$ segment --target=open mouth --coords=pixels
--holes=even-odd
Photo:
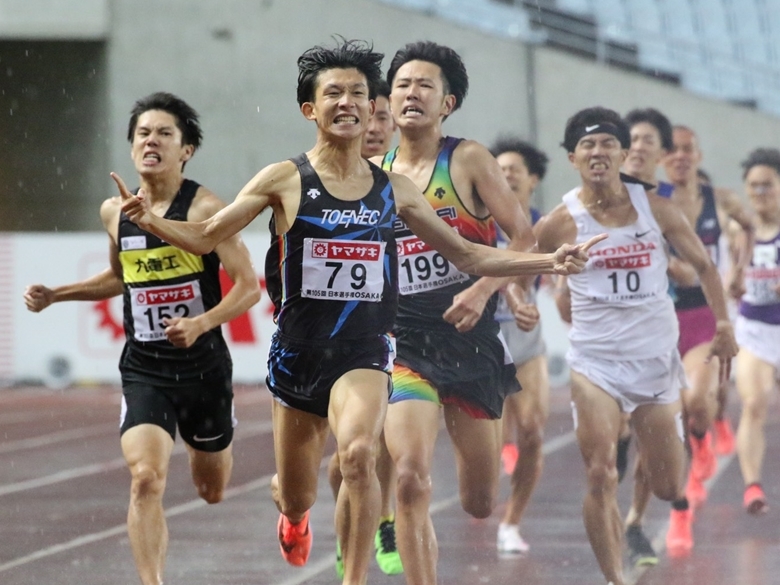
[[[406,116],[420,116],[424,113],[423,112],[422,110],[415,106],[407,106],[402,110],[402,114]]]
[[[343,124],[354,125],[358,123],[358,118],[354,116],[350,115],[340,115],[335,118],[334,121],[335,124]]]
[[[144,154],[143,161],[145,163],[154,164],[152,163],[157,163],[161,162],[161,158],[159,154],[153,152],[149,152]]]

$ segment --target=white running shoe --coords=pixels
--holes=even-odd
[[[497,548],[499,553],[514,553],[516,554],[528,552],[530,548],[526,541],[522,538],[519,532],[519,526],[501,523],[499,525],[497,539]]]

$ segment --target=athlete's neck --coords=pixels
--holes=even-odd
[[[181,172],[149,175],[140,175],[140,187],[146,194],[152,204],[170,201],[172,201],[180,190],[184,178]]]
[[[368,167],[361,155],[361,137],[356,140],[347,142],[338,142],[323,140],[318,140],[314,147],[306,153],[312,166],[321,174],[327,174],[338,180],[345,180],[366,172]]]
[[[425,163],[436,159],[441,149],[444,138],[441,131],[441,124],[436,126],[420,129],[403,129],[400,135],[398,152],[396,158],[412,165],[420,163]]]
[[[624,204],[628,199],[628,191],[618,177],[615,181],[611,181],[607,183],[591,183],[587,182],[583,183],[579,196],[581,202],[588,208],[597,208],[603,211]]]
[[[657,182],[655,169],[651,171],[650,170],[637,172],[627,173],[627,175],[644,182],[655,185]]]
[[[674,200],[681,200],[689,201],[696,200],[700,195],[700,185],[697,179],[687,179],[682,181],[672,183],[674,187],[673,196]]]

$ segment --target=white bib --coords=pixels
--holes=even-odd
[[[142,342],[157,341],[165,339],[163,319],[177,317],[193,317],[204,313],[204,308],[199,281],[194,280],[186,283],[156,287],[135,288],[131,290],[130,295],[131,306],[134,323],[134,338]]]
[[[442,288],[454,283],[462,282],[469,279],[468,275],[460,271],[437,251],[431,248],[416,236],[412,235],[404,238],[397,239],[399,292],[403,295],[407,295]]]
[[[384,285],[383,259],[386,242],[355,241],[306,238],[304,241],[301,297],[340,301],[357,300],[372,302],[381,302]]]

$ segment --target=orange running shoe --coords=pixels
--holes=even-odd
[[[713,426],[715,438],[715,444],[714,451],[716,455],[721,456],[731,455],[735,450],[735,438],[732,425],[729,419],[724,417],[723,419],[716,419]]]
[[[753,483],[746,487],[744,494],[743,501],[747,512],[754,515],[762,514],[768,512],[768,507],[765,495],[761,486],[759,483]]]
[[[301,521],[296,524],[292,524],[284,514],[280,514],[277,529],[281,553],[284,559],[290,564],[294,566],[302,566],[306,564],[310,553],[312,542],[312,534],[309,523],[309,511],[307,511]]]
[[[700,480],[696,479],[691,471],[689,475],[685,493],[692,510],[696,509],[706,502],[708,495],[707,489]]]
[[[502,448],[501,455],[501,459],[504,471],[506,475],[512,475],[516,466],[519,456],[519,451],[517,447],[514,443],[505,443]]]
[[[692,512],[690,509],[686,510],[676,510],[672,509],[670,516],[670,523],[666,539],[666,545],[669,555],[674,557],[685,555],[693,548],[692,525]]]
[[[717,468],[717,460],[712,449],[712,440],[709,430],[701,440],[692,435],[689,436],[692,457],[691,466],[691,475],[702,482],[713,476]]]

